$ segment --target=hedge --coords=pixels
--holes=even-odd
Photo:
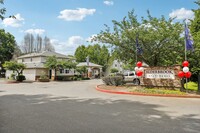
[[[116,86],[125,84],[124,83],[124,81],[122,76],[109,76],[102,78],[103,82],[107,85],[115,85]]]

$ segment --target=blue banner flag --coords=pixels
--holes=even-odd
[[[139,35],[137,33],[136,38],[136,44],[137,54],[140,55],[143,53],[142,49],[139,45],[138,38]]]
[[[186,50],[193,50],[193,41],[191,37],[191,35],[187,26],[187,24],[185,24],[185,40],[186,46]]]

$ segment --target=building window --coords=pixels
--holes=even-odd
[[[32,58],[30,58],[30,62],[32,62]]]
[[[115,64],[115,67],[117,67],[117,64]]]
[[[22,59],[22,62],[24,62],[24,59]]]
[[[61,74],[65,71],[63,69],[60,69],[60,74]]]
[[[66,75],[67,74],[70,73],[69,70],[65,70]]]

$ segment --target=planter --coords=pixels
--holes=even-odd
[[[47,79],[38,79],[39,82],[49,82],[51,80]]]

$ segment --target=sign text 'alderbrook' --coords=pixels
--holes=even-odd
[[[154,79],[175,79],[175,77],[174,70],[146,70],[145,73],[145,78]]]

